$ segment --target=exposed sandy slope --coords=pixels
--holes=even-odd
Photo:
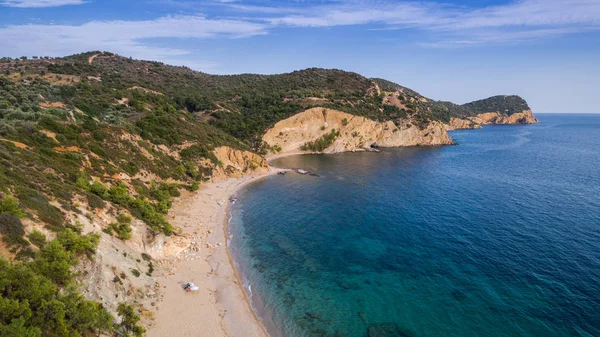
[[[338,130],[342,134],[323,152],[333,153],[368,149],[372,146],[387,147],[393,147],[423,145],[441,145],[454,144],[445,129],[445,125],[438,122],[432,122],[423,130],[407,123],[398,127],[391,121],[383,123],[335,110],[322,108],[312,108],[279,122],[264,135],[263,140],[272,146],[276,145],[282,148],[282,153],[296,152],[307,142],[317,140],[334,129]]]
[[[101,54],[95,54],[91,56],[88,59],[88,64],[92,64],[94,59],[100,55]]]
[[[222,166],[216,167],[213,171],[213,179],[238,178],[250,172],[260,173],[269,171],[269,167],[267,161],[262,157],[252,152],[236,150],[225,146],[215,148],[214,152],[216,157],[222,164]]]
[[[197,235],[197,243],[200,248],[195,257],[181,262],[173,273],[157,279],[164,287],[164,299],[159,308],[156,318],[147,335],[148,337],[181,336],[205,336],[209,337],[236,336],[258,337],[266,334],[254,314],[236,276],[226,245],[226,219],[229,200],[236,190],[251,182],[277,172],[273,170],[258,174],[206,184],[197,193],[185,196],[178,200],[169,214],[172,222],[191,235]],[[185,293],[180,285],[184,282],[193,282],[201,288],[197,292]]]

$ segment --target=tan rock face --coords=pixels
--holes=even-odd
[[[474,129],[481,128],[482,124],[533,124],[540,122],[535,117],[530,109],[522,112],[509,115],[493,112],[483,113],[476,116],[463,119],[457,118],[452,118],[449,124],[446,125],[448,131],[452,130],[467,129]]]
[[[370,148],[371,146],[392,147],[423,145],[440,145],[453,144],[452,140],[448,135],[443,124],[438,122],[432,122],[423,130],[408,123],[399,127],[390,121],[383,123],[335,110],[322,108],[312,108],[279,122],[263,136],[263,140],[272,146],[280,146],[283,153],[298,151],[305,143],[317,140],[334,129],[340,132],[340,135],[323,153],[333,153],[349,151],[358,151]]]
[[[491,112],[480,114],[476,117],[471,118],[472,121],[478,124],[534,124],[540,122],[536,119],[531,110],[526,110],[522,112],[510,115],[500,114],[496,112]]]
[[[266,172],[270,170],[268,163],[263,157],[248,151],[237,150],[226,146],[215,148],[214,153],[215,155],[222,165],[215,168],[213,172],[213,178],[219,180],[217,179],[235,178],[240,177],[246,174]]]
[[[481,125],[474,122],[470,120],[466,119],[455,118],[451,118],[450,122],[447,125],[446,129],[449,131],[453,130],[468,129],[477,129],[481,128]]]

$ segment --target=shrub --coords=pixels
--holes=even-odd
[[[35,230],[30,233],[29,233],[28,237],[30,242],[39,248],[42,248],[46,243],[46,237],[43,233],[38,230]]]
[[[127,240],[131,238],[131,234],[132,230],[130,225],[132,218],[122,213],[117,218],[118,223],[111,223],[108,228],[107,232],[111,234],[115,232],[118,238],[122,240]]]
[[[89,184],[90,179],[89,175],[83,171],[80,171],[77,176],[76,185],[78,187],[85,191],[89,191],[90,189],[90,182]]]
[[[20,187],[16,189],[17,195],[25,207],[35,210],[40,220],[51,225],[50,229],[57,230],[63,227],[63,215],[59,209],[50,204],[48,198],[36,191],[26,187]]]
[[[71,253],[65,249],[63,245],[56,240],[53,241],[40,250],[36,256],[34,262],[34,267],[37,272],[51,280],[55,283],[61,285],[65,285],[71,281],[73,276],[71,268],[75,263]]]
[[[128,240],[131,236],[131,228],[130,226],[131,218],[125,214],[121,213],[117,218],[117,222],[111,223],[106,229],[102,230],[108,234],[116,233],[117,237],[123,240]]]
[[[1,200],[0,201],[0,212],[1,214],[5,214],[12,215],[18,218],[23,218],[26,214],[19,206],[19,204],[17,200],[11,197],[6,197]]]
[[[154,272],[154,267],[152,262],[151,261],[148,265],[148,272],[145,274],[148,276],[152,276],[153,270]]]
[[[117,221],[120,223],[131,223],[132,219],[132,218],[124,213],[122,213],[117,217]]]
[[[321,152],[326,149],[330,145],[331,145],[336,138],[341,134],[333,128],[330,133],[326,134],[317,140],[313,142],[308,142],[299,148],[303,151],[308,151],[308,150],[316,152]]]
[[[91,256],[94,252],[98,244],[99,240],[99,235],[94,233],[89,234],[85,235],[80,235],[76,232],[69,228],[67,228],[58,234],[56,240],[57,241],[64,246],[66,250],[67,250],[75,255],[80,255],[85,253],[86,255]]]
[[[27,241],[23,239],[23,235],[25,234],[23,225],[20,220],[20,219],[13,215],[9,214],[0,214],[0,234],[2,234],[2,239],[5,243],[11,247],[19,245],[23,246],[27,246]]]
[[[99,181],[95,179],[90,188],[90,190],[91,192],[103,198],[104,199],[108,198],[108,191],[106,187]]]
[[[140,317],[134,310],[133,306],[124,303],[120,303],[117,309],[117,313],[121,318],[121,323],[117,324],[117,329],[121,334],[123,336],[142,337],[146,330],[142,327],[138,325]]]
[[[89,207],[93,209],[102,209],[104,208],[106,204],[105,204],[104,200],[95,194],[89,193],[86,194],[86,195]]]
[[[133,200],[133,199],[129,194],[127,188],[124,184],[120,183],[121,184],[110,186],[112,187],[108,190],[109,200],[117,204],[124,205],[129,205],[127,204]]]
[[[150,203],[145,197],[141,197],[136,199],[130,204],[130,208],[133,214],[144,221],[155,231],[163,231],[166,235],[170,235],[172,232],[172,226],[168,223],[164,217],[164,215],[158,212],[152,203]]]
[[[131,269],[132,274],[136,277],[138,277],[142,274],[136,269]]]

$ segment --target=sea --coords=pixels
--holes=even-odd
[[[486,126],[482,129],[450,132],[457,145],[452,146],[381,149],[380,153],[365,152],[330,155],[298,155],[275,160],[272,166],[310,170],[317,175],[302,175],[295,172],[267,177],[239,191],[230,209],[229,246],[254,309],[271,336],[402,337],[529,336],[600,336],[600,114],[537,114],[540,124]]]

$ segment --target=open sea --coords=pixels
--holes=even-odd
[[[251,297],[252,305],[273,336],[335,336],[358,337],[409,336],[413,337],[490,336],[600,336],[600,115],[538,114],[539,125],[487,126],[483,129],[451,132],[457,146],[385,149],[380,153],[347,153],[335,155],[308,155],[283,158],[273,162],[273,166],[305,169],[318,173],[318,177],[291,172],[284,176],[271,176],[240,191],[231,209],[230,229],[230,248]]]

